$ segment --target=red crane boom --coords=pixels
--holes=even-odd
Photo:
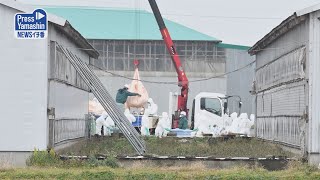
[[[185,73],[181,64],[180,58],[177,52],[168,30],[166,27],[158,7],[156,1],[154,0],[149,0],[149,2],[158,25],[164,41],[168,51],[170,55],[175,68],[178,76],[178,84],[181,88],[181,93],[178,97],[178,99],[177,112],[184,111],[188,114],[187,104],[188,94],[188,88],[189,84],[188,79]],[[173,128],[176,128],[177,124],[178,123],[173,123]]]

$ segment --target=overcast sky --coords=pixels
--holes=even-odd
[[[225,43],[244,45],[251,46],[277,25],[283,20],[294,13],[294,12],[315,4],[320,3],[320,0],[157,0],[159,8],[164,17],[168,19],[179,23],[221,40]],[[29,4],[48,5],[81,6],[114,7],[141,9],[151,11],[147,0],[18,0]]]

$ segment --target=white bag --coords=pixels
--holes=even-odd
[[[130,108],[133,107],[138,108],[142,108],[147,102],[149,98],[148,93],[144,86],[140,80],[140,78],[138,68],[136,68],[133,78],[138,80],[133,80],[130,85],[129,91],[135,93],[137,93],[141,95],[141,97],[136,96],[132,96],[128,97],[127,101],[126,102],[126,108]]]

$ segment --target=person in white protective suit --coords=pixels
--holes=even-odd
[[[157,115],[158,109],[158,105],[154,103],[153,99],[151,98],[149,98],[147,104],[147,108],[146,108],[149,112],[150,115]]]
[[[239,120],[240,124],[239,125],[240,129],[240,133],[245,135],[250,136],[251,134],[250,128],[251,130],[251,128],[254,124],[254,117],[255,116],[251,115],[249,120],[247,113],[243,113],[239,116]]]
[[[249,119],[248,120],[248,116],[247,113],[241,113],[239,117],[239,122],[240,122],[239,126],[240,132],[238,133],[248,135],[250,132],[250,127],[251,127],[250,125],[251,123]]]
[[[255,117],[255,116],[256,115],[252,114],[250,115],[251,125],[254,125]]]
[[[126,109],[124,113],[127,118],[129,121],[131,123],[136,121],[136,117],[135,119],[134,115],[131,114],[129,109]]]
[[[113,128],[115,127],[115,123],[114,122],[109,115],[106,119],[106,122],[104,126],[104,135],[106,136],[110,136]]]
[[[162,136],[166,136],[168,132],[167,133],[165,129],[170,129],[169,119],[168,114],[167,112],[163,112],[161,117],[160,117],[159,121],[155,130],[155,136],[161,138]]]
[[[150,135],[149,130],[149,117],[150,113],[148,109],[146,109],[143,116],[142,115],[141,124],[141,135],[144,136],[148,136]]]
[[[164,136],[168,136],[166,135],[170,132],[171,126],[171,122],[172,124],[170,117],[169,119],[169,114],[166,112],[165,111],[162,115],[163,120],[166,121],[165,125],[165,129],[163,137]]]
[[[102,127],[107,125],[106,120],[106,119],[108,116],[107,112],[104,111],[100,117],[96,120],[96,134],[100,136],[101,136],[101,133]]]
[[[239,121],[238,114],[235,112],[233,112],[230,116],[232,119],[232,121],[231,125],[228,130],[230,130],[227,132],[232,133],[239,133],[240,129],[239,125]]]
[[[214,126],[213,122],[209,119],[208,118],[200,117],[200,119],[202,119],[201,123],[199,122],[198,121],[195,125],[195,129],[197,129],[195,136],[199,137],[203,137],[203,134],[213,134],[213,126]]]

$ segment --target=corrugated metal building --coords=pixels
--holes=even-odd
[[[320,113],[319,109],[320,101],[320,84],[318,80],[320,76],[320,63],[319,59],[320,51],[319,45],[320,35],[320,4],[295,13],[284,21],[259,41],[248,51],[256,56],[255,89],[257,100],[257,136],[262,138],[280,142],[288,146],[300,149],[302,154],[307,156],[311,164],[319,164],[320,160],[320,133],[319,129],[320,125]]]
[[[66,20],[48,13],[48,35],[47,39],[41,40],[19,40],[14,37],[14,17],[16,13],[26,12],[32,13],[34,9],[13,1],[0,0],[0,20],[1,24],[0,43],[1,54],[0,79],[2,86],[0,96],[2,102],[0,106],[1,121],[0,132],[0,164],[11,165],[9,164],[23,165],[27,157],[34,148],[45,150],[49,147],[55,147],[69,140],[84,137],[85,133],[85,116],[88,112],[88,106],[89,90],[75,70],[60,51],[56,48],[56,44],[68,47],[73,54],[85,61],[89,63],[91,58],[97,58],[99,54],[93,48]],[[82,50],[80,49],[90,49],[90,51]]]
[[[241,113],[248,113],[248,117],[251,114],[255,114],[255,96],[250,93],[250,91],[252,88],[252,84],[254,80],[255,66],[255,56],[249,56],[247,51],[250,47],[235,45],[219,44],[219,47],[226,48],[226,62],[227,82],[227,95],[236,95],[240,96],[242,103],[241,109]],[[239,99],[235,97],[228,100],[228,106],[230,112],[239,112]]]
[[[155,19],[152,13],[140,10],[133,10],[102,8],[80,7],[46,7],[48,11],[66,18],[79,30],[98,51],[100,55],[99,59],[90,63],[104,71],[96,71],[111,94],[116,94],[117,90],[127,83],[131,80],[118,76],[123,76],[132,78],[134,69],[133,60],[136,59],[140,60],[139,70],[142,80],[149,81],[144,84],[150,95],[159,106],[159,112],[168,111],[169,101],[169,92],[174,92],[179,91],[177,84],[177,76],[173,64],[164,44]],[[226,72],[227,52],[232,55],[233,52],[243,52],[243,57],[251,58],[246,51],[247,49],[236,48],[241,46],[229,46],[227,48],[217,39],[191,29],[187,27],[165,19],[165,22],[175,43],[184,68],[190,81],[190,94],[188,104],[191,110],[192,99],[200,92],[216,92],[225,94],[227,91],[227,77],[222,75]],[[214,77],[212,76],[220,76],[203,81],[198,81],[204,78]],[[167,83],[156,83],[158,82],[165,82]],[[172,82],[170,85],[167,82]]]

